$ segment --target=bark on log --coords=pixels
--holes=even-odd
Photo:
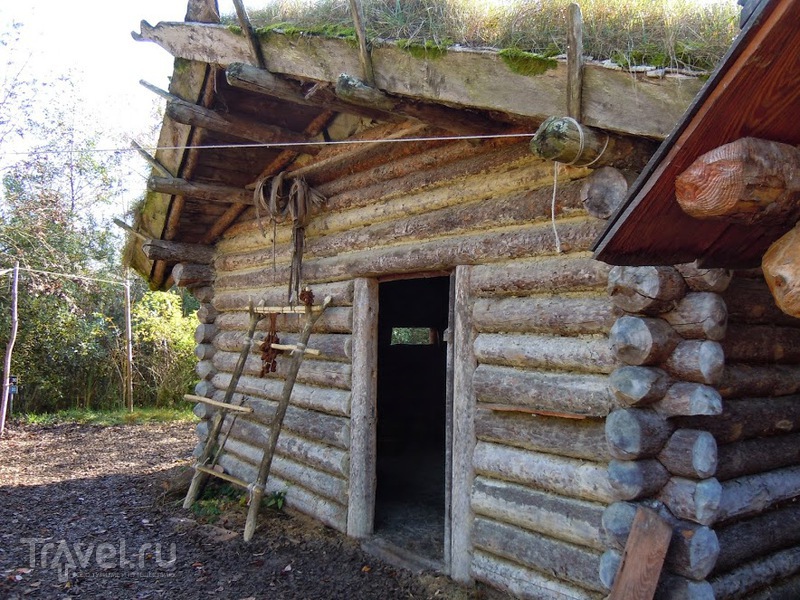
[[[176,286],[180,287],[209,285],[214,283],[214,268],[208,265],[188,263],[177,263],[172,270],[172,277]]]
[[[334,307],[326,309],[314,326],[313,333],[350,333],[352,328],[352,317],[353,311],[352,307]],[[247,318],[247,312],[224,312],[216,319],[215,323],[220,330],[242,330],[246,328]],[[303,328],[302,314],[278,314],[276,318],[276,331],[280,334],[286,332],[297,332]],[[257,331],[268,331],[270,326],[267,318],[260,322]]]
[[[655,318],[645,318],[629,316],[623,316],[616,321],[611,329],[609,336],[610,343],[618,358],[629,365],[656,365],[666,360],[682,339],[666,321]]]
[[[754,598],[753,592],[766,588],[786,577],[796,574],[800,563],[800,547],[796,546],[755,560],[712,579],[710,583],[713,589],[715,598]],[[779,596],[769,595],[768,598],[783,598],[789,600],[797,596]]]
[[[728,362],[769,363],[800,363],[800,328],[760,326],[750,326],[737,324],[728,326],[726,337],[721,343]]]
[[[792,504],[782,508],[758,515],[717,529],[721,550],[714,572],[721,573],[744,564],[754,557],[766,556],[784,548],[800,545],[800,505]]]
[[[609,451],[613,457],[622,460],[631,460],[654,457],[660,452],[672,433],[674,427],[652,410],[635,408],[616,410],[607,417],[605,428]]]
[[[753,138],[745,137],[717,148],[699,157],[692,165],[675,179],[676,198],[682,209],[691,216],[702,219],[718,219],[747,224],[796,222],[800,206],[800,150],[791,145]]]
[[[266,485],[266,493],[286,492],[286,505],[307,515],[321,522],[326,525],[344,533],[346,529],[346,509],[343,505],[324,498],[298,485],[293,485],[279,477],[270,477]],[[219,463],[224,469],[246,481],[254,481],[257,475],[258,467],[230,453],[224,453],[220,458]]]
[[[659,585],[653,600],[718,600],[710,584],[706,581],[695,581],[681,577],[673,576],[668,573],[663,573]]]
[[[721,446],[719,450],[719,464],[717,470],[716,477],[721,481],[800,464],[800,433],[787,435],[745,440]]]
[[[581,200],[588,213],[596,218],[609,219],[625,198],[630,184],[634,178],[628,177],[619,170],[612,167],[603,167],[593,171],[581,188]]]
[[[722,414],[717,416],[679,418],[674,421],[681,427],[706,430],[714,436],[720,446],[745,439],[779,435],[800,431],[800,395],[782,397],[752,398],[724,401]]]
[[[216,352],[216,348],[211,344],[205,343],[200,344],[196,345],[194,353],[198,360],[208,360],[213,359]],[[231,367],[231,372],[235,362],[236,358],[234,357],[233,361],[233,365]]]
[[[601,504],[559,496],[511,483],[479,477],[475,480],[472,496],[472,507],[475,513],[498,521],[504,522],[560,540],[602,551],[604,545],[600,538],[600,525],[603,508]]]
[[[658,497],[670,510],[677,517],[705,525],[709,525],[715,522],[719,514],[723,495],[723,487],[716,479],[712,478],[700,481],[696,481],[678,477],[672,477],[664,487]]]
[[[484,551],[519,563],[527,567],[539,569],[552,574],[559,579],[571,582],[594,591],[602,591],[603,587],[599,579],[599,553],[594,551],[529,532],[512,525],[500,523],[479,516],[475,521],[473,539],[476,547]]]
[[[589,419],[569,419],[517,413],[511,414],[486,409],[478,406],[475,421],[476,437],[484,441],[510,445],[525,449],[581,459],[597,461],[606,461],[610,459],[605,437],[605,426],[601,420]]]
[[[247,311],[251,297],[255,301],[263,301],[265,306],[278,306],[286,304],[287,288],[283,285],[277,286],[273,285],[265,288],[254,288],[249,290],[235,289],[228,290],[223,286],[218,285],[218,290],[213,299],[213,304],[220,312],[235,311]],[[353,302],[353,280],[348,280],[332,283],[318,284],[313,287],[314,294],[323,298],[328,296],[332,298],[331,310],[341,306],[351,306]]]
[[[717,268],[711,269],[699,268],[695,262],[676,265],[677,269],[684,278],[689,289],[696,292],[712,292],[721,293],[727,289],[733,276],[732,270]]]
[[[725,302],[719,294],[706,292],[691,292],[678,302],[674,309],[661,315],[662,318],[672,325],[676,332],[686,339],[707,339],[717,341],[721,340],[725,337],[728,317],[727,308]]]
[[[669,571],[677,575],[694,580],[704,580],[713,569],[720,551],[720,544],[716,533],[711,528],[675,518],[663,504],[657,501],[648,501],[643,504],[654,510],[674,528],[665,563]],[[611,505],[604,511],[601,524],[604,541],[611,550],[623,551],[639,504],[624,502],[618,502]]]
[[[547,293],[554,294],[567,292],[596,291],[606,288],[609,265],[581,255],[518,260],[501,264],[479,265],[474,267],[472,282],[472,293],[478,297],[519,296],[537,293]]]
[[[156,239],[149,239],[142,245],[142,249],[147,257],[151,260],[163,260],[171,262],[186,262],[202,264],[210,264],[214,256],[214,251],[213,247],[197,244],[192,244]]]
[[[737,276],[722,296],[727,306],[730,322],[754,325],[766,325],[795,327],[799,325],[797,318],[787,315],[778,307],[770,290],[763,278],[750,278],[739,276],[737,271]]]
[[[762,268],[766,282],[778,307],[786,314],[800,319],[800,284],[798,271],[800,267],[800,228],[796,226],[772,244],[762,258]],[[797,190],[798,204],[800,204],[800,189]]]
[[[665,370],[677,379],[692,382],[714,385],[721,381],[725,363],[725,355],[719,342],[707,340],[689,340],[680,342],[664,364]]]
[[[662,399],[652,405],[653,409],[664,418],[680,416],[711,415],[720,415],[723,409],[720,394],[712,387],[698,383],[677,382],[672,385]]]
[[[297,378],[298,382],[322,388],[333,388],[345,390],[349,390],[351,385],[351,364],[320,360],[315,360],[309,357],[305,359],[301,365]],[[214,355],[213,362],[218,371],[232,372],[236,362],[238,355],[232,352],[218,352]],[[260,357],[255,353],[247,358],[243,372],[249,375],[260,376],[262,365]],[[276,372],[266,374],[265,377],[282,379],[286,377],[288,370],[288,357],[278,356]]]
[[[172,99],[167,104],[165,112],[166,116],[177,122],[245,140],[266,144],[297,144],[292,148],[314,155],[320,152],[319,145],[313,144],[311,139],[303,135],[275,126],[245,118],[227,115],[186,102],[179,99]]]
[[[508,367],[501,367],[486,365],[479,365],[474,374],[473,382],[477,401],[482,402],[529,408],[535,411],[553,412],[581,416],[602,417],[608,414],[615,406],[615,401],[608,389],[606,377],[601,376],[546,373],[525,371]]]
[[[210,303],[205,303],[200,306],[197,312],[197,318],[200,323],[214,323],[219,313]],[[244,325],[241,329],[245,329]]]
[[[765,365],[761,366],[740,364],[727,364],[724,370],[722,379],[717,388],[723,398],[735,398],[759,396],[783,396],[797,393],[800,389],[800,365]]]
[[[349,391],[313,387],[303,384],[296,384],[293,389],[291,399],[293,405],[333,415],[348,416],[350,407],[350,395]],[[284,381],[280,379],[265,379],[249,376],[242,376],[239,381],[237,391],[252,397],[277,401],[281,398]],[[231,377],[230,373],[217,373],[212,380],[216,387],[222,389],[227,389]]]
[[[678,429],[671,437],[662,451],[658,454],[658,460],[674,475],[692,479],[705,479],[716,475],[719,480],[718,465],[718,450],[716,442],[712,435],[705,431],[685,429]]]
[[[224,185],[208,183],[195,182],[180,178],[151,176],[147,182],[147,190],[172,195],[178,195],[200,201],[225,204],[254,205],[253,193],[245,189]],[[209,247],[213,254],[213,248]],[[192,262],[202,262],[194,260]]]
[[[533,486],[565,496],[592,501],[609,502],[614,501],[614,493],[608,481],[607,469],[601,465],[578,460],[508,447],[479,441],[475,447],[474,462],[476,471],[485,476]]]
[[[570,336],[588,334],[607,333],[614,324],[621,311],[613,306],[606,298],[598,297],[577,298],[553,296],[555,297],[514,297],[498,299],[482,298],[475,301],[473,313],[474,324],[478,331],[491,333],[498,332],[541,333],[552,335]]]
[[[722,483],[722,495],[717,518],[719,522],[759,513],[781,502],[800,496],[800,466],[792,466],[763,473],[744,476],[729,480]]]
[[[611,269],[608,278],[607,291],[615,305],[628,312],[655,315],[672,310],[686,293],[687,289],[684,279],[674,267],[662,266],[646,266],[642,267],[616,266]]]
[[[607,374],[611,372],[618,363],[605,338],[590,337],[576,338],[529,335],[519,334],[484,334],[477,335],[474,347],[475,354],[480,363],[531,369]]]
[[[205,324],[201,323],[196,327],[194,338],[196,344],[204,344],[211,343],[215,338],[217,331],[217,327],[213,324]],[[230,350],[237,351],[241,350],[241,343],[246,336],[243,334],[238,337],[240,338],[238,346]]]
[[[619,500],[632,500],[651,496],[657,493],[666,483],[670,477],[669,473],[660,462],[654,459],[646,459],[637,461],[619,460],[612,460],[609,465],[608,470],[609,481]]]
[[[612,166],[638,171],[643,167],[654,151],[652,142],[639,139],[618,136],[579,124],[574,119],[551,117],[544,121],[535,134],[530,144],[533,153],[543,159],[582,166],[591,166],[595,167]]]
[[[504,560],[491,554],[476,550],[471,562],[471,570],[475,578],[501,590],[506,590],[515,597],[526,598],[534,598],[538,600],[562,600],[566,598],[578,600],[600,600],[602,595],[585,590],[577,586],[571,585],[560,580],[550,578],[535,570],[526,568],[516,562]]]
[[[672,383],[671,379],[665,371],[653,367],[625,366],[614,370],[610,377],[609,384],[612,392],[624,405],[639,407],[650,405],[663,398]]]

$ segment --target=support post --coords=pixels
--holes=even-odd
[[[12,278],[12,303],[11,310],[12,314],[11,325],[11,330],[5,356],[4,362],[2,396],[2,401],[0,404],[0,437],[2,437],[4,431],[7,412],[10,388],[10,381],[11,361],[13,349],[15,343],[18,327],[18,292],[19,262],[17,261],[14,266]]]
[[[133,354],[132,333],[131,310],[130,281],[126,274],[124,285],[125,317],[125,335],[126,357],[125,382],[125,400],[128,411],[133,412],[134,408],[133,397]]]

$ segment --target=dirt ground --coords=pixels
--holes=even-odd
[[[467,589],[433,573],[417,575],[382,563],[364,553],[356,542],[297,513],[263,510],[255,539],[246,545],[241,536],[246,507],[234,499],[222,505],[222,514],[198,515],[181,508],[179,496],[166,494],[166,482],[188,466],[195,439],[191,424],[172,423],[105,427],[69,424],[48,427],[12,426],[0,442],[0,598],[84,598],[179,599],[222,598],[234,600],[329,599],[497,598],[497,594],[481,588]]]

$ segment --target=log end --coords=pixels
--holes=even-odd
[[[762,268],[766,282],[778,307],[785,313],[793,317],[800,318],[800,227],[796,227],[772,244],[765,254],[762,261]]]

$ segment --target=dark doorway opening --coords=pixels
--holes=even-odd
[[[414,555],[437,561],[444,560],[445,517],[446,511],[447,375],[447,348],[443,337],[448,324],[450,297],[450,277],[435,277],[384,282],[379,287],[379,318],[377,421],[377,483],[374,531],[380,538]]]

